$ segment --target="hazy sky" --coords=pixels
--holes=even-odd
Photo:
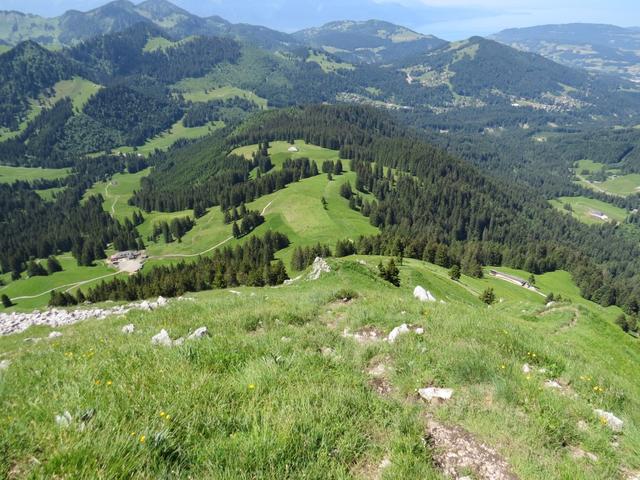
[[[175,4],[201,16],[219,15],[231,21],[264,25],[284,31],[291,31],[340,19],[362,19],[377,18],[402,24],[425,33],[430,33],[451,40],[463,38],[473,35],[486,35],[506,28],[555,23],[586,22],[615,24],[623,26],[640,26],[640,0],[525,0],[173,0]],[[58,15],[69,9],[87,10],[106,3],[106,0],[0,0],[0,9],[24,11],[49,16]]]

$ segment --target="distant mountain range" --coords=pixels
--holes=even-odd
[[[156,25],[175,38],[183,38],[194,35],[206,35],[227,36],[269,50],[283,49],[287,50],[307,46],[319,47],[347,61],[367,62],[387,61],[410,55],[442,45],[447,42],[428,35],[424,35],[390,23],[378,21],[356,22],[347,21],[330,23],[322,27],[304,30],[291,35],[261,26],[242,24],[233,24],[218,16],[203,18],[193,14],[165,0],[147,0],[137,5],[127,0],[116,0],[88,12],[69,11],[58,17],[48,18],[12,11],[0,11],[0,43],[14,45],[25,40],[33,40],[48,46],[69,46],[97,35],[118,32],[140,23],[150,23]]]
[[[567,24],[563,25],[551,25],[505,30],[491,37],[496,40],[521,50],[537,53],[560,63],[585,69],[596,72],[616,74],[640,83],[640,28],[623,28],[611,25],[591,24]]]

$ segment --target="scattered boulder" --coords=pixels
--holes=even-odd
[[[156,301],[156,304],[160,307],[166,306],[168,302],[167,299],[161,296],[159,296]]]
[[[9,360],[4,360],[0,361],[0,371],[3,371],[8,369],[11,363],[11,361]]]
[[[63,334],[62,333],[57,331],[52,331],[48,336],[49,339],[53,339],[57,338],[62,337]]]
[[[63,414],[55,416],[55,421],[58,426],[62,428],[66,428],[67,427],[72,423],[73,419],[71,415],[67,410]]]
[[[200,339],[210,335],[209,334],[207,327],[201,327],[197,329],[188,337],[189,340]]]
[[[170,347],[173,343],[168,333],[165,329],[162,329],[161,332],[156,335],[152,337],[151,342],[154,345],[158,345]]]
[[[402,334],[405,334],[410,332],[410,330],[407,324],[403,324],[399,326],[394,328],[389,334],[386,340],[390,343],[394,343],[397,338]]]
[[[133,324],[130,324],[123,326],[121,331],[125,334],[133,334],[135,330],[135,326]]]
[[[331,268],[327,262],[321,257],[316,257],[312,265],[311,271],[307,278],[310,280],[318,280],[323,273],[331,273]]]
[[[522,368],[522,372],[525,374],[527,374],[531,373],[531,368],[529,364],[524,364]]]
[[[447,388],[441,388],[430,387],[426,388],[420,389],[419,388],[418,393],[423,399],[433,403],[439,403],[447,401],[451,399],[454,393],[453,389]]]
[[[413,292],[414,297],[420,301],[423,302],[436,302],[436,298],[428,291],[426,290],[421,286],[416,286]]]
[[[605,424],[612,430],[616,432],[622,431],[624,423],[620,418],[616,417],[613,413],[605,411],[597,408],[594,412],[599,417],[601,421]]]
[[[387,341],[390,343],[394,343],[400,335],[406,334],[412,331],[418,335],[422,335],[424,332],[424,328],[420,327],[411,326],[406,324],[403,324],[397,327],[396,327],[391,331],[387,337]]]
[[[179,346],[183,345],[185,341],[184,337],[180,337],[172,342],[172,345],[175,346]]]

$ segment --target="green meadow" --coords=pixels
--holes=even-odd
[[[550,200],[550,203],[559,211],[570,214],[575,218],[587,224],[603,224],[605,221],[593,215],[594,211],[606,214],[610,221],[624,222],[629,213],[623,209],[602,201],[580,196],[576,197],[561,197],[557,199]],[[572,211],[565,210],[565,205],[571,205]]]
[[[205,125],[197,127],[185,127],[182,119],[174,124],[167,130],[150,139],[143,145],[138,147],[124,146],[112,149],[115,151],[123,153],[139,153],[143,155],[147,155],[157,150],[166,150],[174,144],[177,140],[184,139],[197,139],[205,136],[224,126],[224,122],[218,121],[214,122],[210,122]]]
[[[640,174],[634,174],[620,175],[618,169],[611,169],[602,163],[594,162],[590,160],[582,160],[576,163],[575,173],[579,183],[591,189],[602,192],[620,196],[628,196],[640,192]],[[604,167],[608,176],[606,181],[598,182],[590,182],[583,176],[581,172],[586,169],[590,173],[600,172]]]
[[[0,165],[0,183],[12,183],[16,181],[32,181],[40,179],[51,180],[59,179],[68,176],[70,170],[66,169],[54,169],[34,167],[19,167]]]

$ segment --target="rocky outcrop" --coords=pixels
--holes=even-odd
[[[328,264],[324,259],[320,257],[316,257],[314,261],[312,266],[311,271],[308,276],[308,280],[315,280],[319,279],[322,274],[331,272],[331,268]]]
[[[102,320],[112,315],[123,315],[133,310],[139,310],[148,311],[163,307],[168,304],[168,300],[162,297],[158,297],[157,301],[146,301],[108,308],[80,308],[72,310],[65,310],[55,308],[43,311],[35,311],[31,313],[0,313],[0,336],[20,333],[32,326],[40,326],[59,327],[74,324],[86,320],[95,319]]]
[[[436,298],[430,292],[426,290],[421,286],[416,286],[413,292],[414,297],[422,302],[436,302]]]

